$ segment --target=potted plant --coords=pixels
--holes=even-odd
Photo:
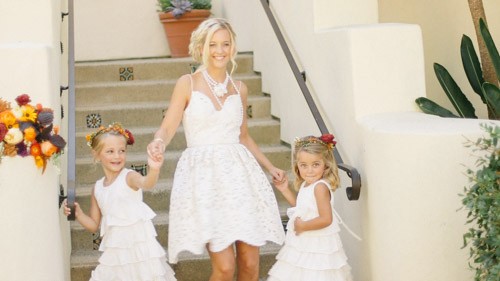
[[[158,0],[160,11],[159,18],[163,25],[171,53],[171,57],[184,57],[189,56],[188,48],[191,34],[194,29],[196,29],[201,22],[210,16],[211,0]]]

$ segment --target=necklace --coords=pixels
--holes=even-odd
[[[220,83],[214,80],[208,73],[206,69],[202,71],[205,80],[209,86],[210,89],[213,95],[219,98],[223,97],[228,91],[227,92],[227,87],[230,77],[226,71],[226,76],[224,82]]]

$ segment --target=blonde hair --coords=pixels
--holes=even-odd
[[[104,146],[104,144],[103,140],[108,137],[111,136],[122,136],[125,141],[125,143],[127,143],[127,139],[124,135],[117,131],[115,131],[111,130],[113,131],[108,131],[104,133],[100,134],[95,137],[94,138],[92,144],[91,149],[97,153],[100,153],[102,150]]]
[[[227,20],[222,18],[209,18],[201,23],[197,28],[197,29],[192,32],[189,47],[189,53],[192,57],[197,63],[201,64],[201,67],[196,71],[199,71],[207,67],[208,63],[209,51],[209,47],[210,41],[216,31],[223,29],[228,30],[230,37],[230,42],[231,46],[230,59],[232,66],[231,70],[230,75],[233,73],[237,66],[235,59],[236,55],[236,35],[233,29]]]
[[[308,136],[296,140],[293,147],[292,156],[292,162],[294,175],[295,175],[294,187],[297,192],[304,181],[304,179],[300,176],[297,159],[298,152],[304,152],[316,155],[321,155],[322,158],[325,164],[325,168],[322,179],[326,181],[330,184],[332,191],[335,191],[338,187],[340,183],[340,179],[338,173],[338,167],[332,152],[332,148],[328,146],[329,145],[319,141],[315,141],[311,142],[310,140],[316,137]]]

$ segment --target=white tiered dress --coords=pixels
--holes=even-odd
[[[124,169],[110,186],[103,186],[104,178],[97,181],[95,185],[94,193],[102,215],[100,230],[102,238],[99,250],[103,252],[99,260],[99,264],[93,272],[90,281],[175,281],[174,272],[167,263],[165,251],[156,239],[156,232],[151,219],[156,215],[143,201],[142,189],[135,191],[126,184],[126,175],[132,170]]]
[[[285,236],[275,196],[269,181],[251,152],[243,145],[239,143],[240,128],[243,118],[243,109],[239,91],[228,96],[220,111],[216,110],[211,99],[202,92],[192,91],[189,104],[184,113],[183,124],[188,148],[183,152],[176,169],[170,203],[169,220],[169,237],[168,250],[170,263],[177,263],[179,252],[186,251],[202,255],[208,242],[210,251],[217,252],[223,250],[236,241],[242,241],[255,246],[263,246],[268,240],[282,245]]]
[[[294,226],[294,220],[298,217],[306,221],[318,217],[318,210],[314,194],[314,189],[319,182],[326,184],[330,190],[330,186],[325,180],[320,180],[308,186],[302,185],[297,196],[296,207],[289,208],[287,212],[289,219],[287,226],[287,231],[285,244],[276,257],[277,261],[270,270],[268,281],[351,281],[352,277],[338,232],[340,231],[338,223],[335,217],[333,223],[327,227],[317,230],[303,232],[299,235],[295,235]],[[333,194],[331,191],[331,203],[333,209]]]

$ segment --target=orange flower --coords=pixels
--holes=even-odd
[[[35,140],[36,136],[36,132],[34,128],[35,127],[29,127],[24,130],[24,138],[26,141],[33,142]]]
[[[15,115],[9,110],[7,111],[0,112],[0,123],[4,123],[8,130],[9,129],[13,127],[17,127],[18,126]]]
[[[46,141],[41,143],[41,148],[43,155],[50,157],[51,156],[58,151],[58,148],[55,146],[49,141]]]
[[[41,156],[42,152],[41,148],[39,143],[33,143],[31,146],[30,150],[30,154],[35,157]]]

